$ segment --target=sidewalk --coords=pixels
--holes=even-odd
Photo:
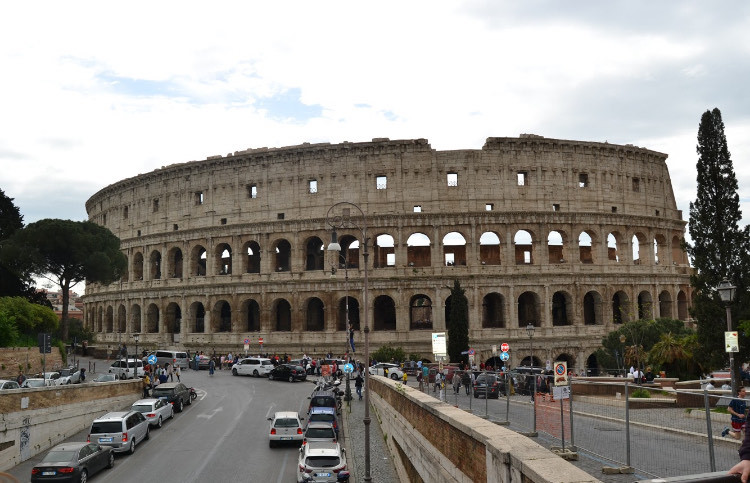
[[[351,387],[352,399],[349,403],[343,402],[341,419],[344,430],[344,443],[347,453],[347,458],[353,482],[359,482],[364,481],[365,473],[365,432],[363,419],[365,411],[364,400],[359,401],[352,381]],[[391,456],[388,450],[377,418],[371,407],[370,412],[371,423],[370,428],[370,473],[373,481],[392,483],[399,481]]]

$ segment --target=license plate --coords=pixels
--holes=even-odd
[[[113,438],[111,437],[107,438],[99,438],[99,441],[100,443],[111,442],[113,441]]]
[[[279,439],[284,440],[292,440],[292,437],[282,437]]]
[[[42,474],[44,476],[52,476],[56,475],[56,472],[54,471],[43,471]]]
[[[331,473],[317,473],[316,476],[323,477],[330,477],[331,475]]]

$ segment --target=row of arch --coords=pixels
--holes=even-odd
[[[128,310],[125,304],[114,305],[94,304],[87,314],[87,324],[94,331],[100,333],[177,333],[184,332],[195,333],[295,331],[311,332],[347,330],[347,323],[354,330],[360,330],[361,305],[357,297],[343,296],[333,302],[334,312],[329,315],[326,304],[320,297],[310,296],[299,309],[301,316],[295,317],[292,305],[286,298],[276,298],[266,309],[254,298],[248,297],[234,306],[229,300],[220,297],[209,308],[201,301],[189,302],[185,316],[181,304],[172,301],[163,307],[156,303],[146,303],[144,312],[139,303],[133,303]],[[515,299],[514,317],[503,293],[493,292],[483,295],[481,311],[481,328],[498,328],[525,327],[529,324],[540,327],[548,323],[553,326],[620,324],[632,320],[662,317],[686,320],[688,315],[688,300],[684,290],[678,290],[676,297],[676,309],[670,290],[661,290],[655,301],[650,291],[639,291],[632,302],[625,290],[616,290],[611,298],[606,299],[596,290],[586,291],[578,309],[572,295],[563,289],[553,293],[549,302],[544,304],[536,291],[524,291]],[[409,330],[433,330],[436,316],[432,298],[424,293],[416,293],[409,298],[407,317]],[[403,313],[390,295],[375,296],[372,306],[372,329],[376,331],[391,331],[397,329],[397,314]],[[451,305],[450,295],[445,301],[441,319],[446,321]],[[549,322],[545,322],[544,307],[549,309]]]
[[[565,231],[553,230],[546,237],[546,257],[542,245],[532,231],[519,230],[514,233],[512,246],[502,243],[497,232],[486,231],[479,237],[479,250],[475,257],[468,256],[466,238],[459,232],[450,232],[442,238],[442,259],[433,257],[431,238],[422,232],[412,233],[407,240],[404,266],[427,267],[438,263],[445,266],[466,265],[475,259],[482,265],[498,265],[509,263],[518,265],[543,263],[556,264],[568,263],[571,259],[584,264],[605,263],[623,263],[629,260],[638,265],[649,263],[658,265],[670,261],[675,265],[687,263],[679,236],[673,236],[669,244],[665,236],[658,234],[650,240],[640,231],[634,232],[629,240],[617,231],[612,231],[603,239],[590,229],[580,232],[574,244]],[[174,245],[163,253],[160,248],[148,251],[134,249],[129,257],[129,271],[123,277],[134,281],[146,279],[179,278],[212,275],[231,275],[235,273],[261,273],[261,246],[256,240],[242,243],[238,256],[230,242],[217,243],[210,251],[203,244],[197,243],[190,248],[186,258],[181,248]],[[325,270],[325,244],[319,236],[310,236],[303,241],[301,258],[303,270]],[[293,254],[292,244],[286,239],[278,239],[269,245],[270,262],[263,271],[287,272],[292,270]],[[374,239],[372,268],[396,267],[397,257],[394,239],[390,234],[379,234]],[[360,243],[353,235],[343,235],[339,242],[342,247],[341,258],[338,262],[339,267],[360,268]],[[629,256],[623,255],[622,245],[631,247]]]

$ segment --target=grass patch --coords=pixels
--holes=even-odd
[[[630,397],[635,398],[650,398],[651,396],[650,391],[640,388],[635,390],[631,393]]]

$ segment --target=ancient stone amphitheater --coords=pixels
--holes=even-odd
[[[458,279],[469,301],[470,341],[479,362],[493,359],[493,345],[510,344],[511,365],[527,364],[532,351],[535,364],[564,359],[576,371],[600,369],[594,354],[603,336],[626,320],[655,317],[687,318],[691,295],[688,260],[680,246],[686,225],[675,203],[665,154],[630,145],[550,139],[530,134],[514,138],[488,138],[481,150],[435,151],[425,139],[405,140],[374,139],[365,143],[317,144],[254,149],[168,166],[112,184],[93,195],[86,204],[89,218],[120,236],[129,271],[120,281],[107,285],[88,284],[85,299],[85,322],[105,343],[133,342],[132,334],[139,333],[141,344],[243,354],[246,340],[252,353],[262,352],[299,354],[343,354],[347,347],[347,319],[353,328],[356,354],[361,357],[365,314],[368,309],[371,350],[389,343],[432,360],[431,333],[445,331],[451,288]],[[327,251],[333,225],[352,222],[336,231],[342,252]],[[368,304],[364,302],[365,259],[369,281]],[[529,323],[536,327],[532,339],[526,331]]]

